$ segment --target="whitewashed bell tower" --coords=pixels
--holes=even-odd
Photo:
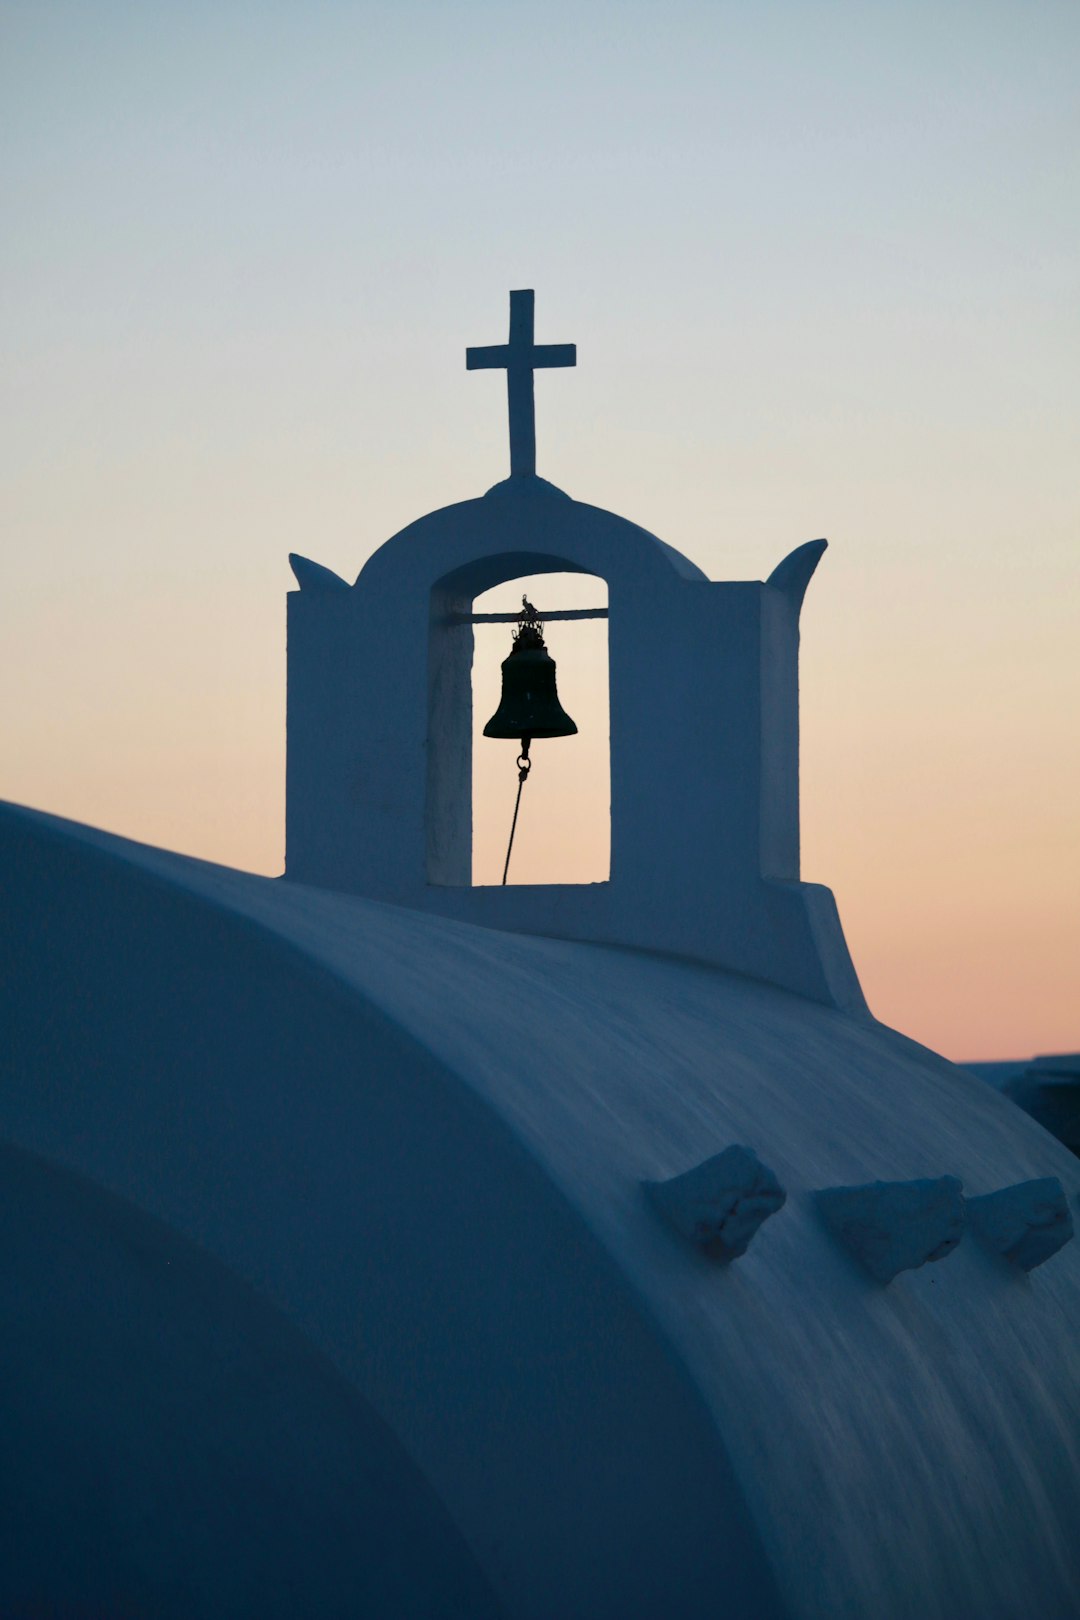
[[[468,369],[505,368],[509,398],[511,475],[481,497],[435,511],[390,538],[366,563],[354,585],[299,555],[291,558],[299,589],[289,594],[286,878],[515,932],[617,944],[675,954],[733,970],[853,1012],[864,1006],[830,890],[799,881],[798,650],[802,598],[827,542],[812,540],[792,551],[764,582],[713,583],[682,554],[626,519],[574,500],[535,473],[533,369],[576,364],[575,346],[534,344],[532,291],[512,292],[509,343],[467,351]],[[608,584],[611,724],[611,868],[609,881],[593,885],[471,886],[472,612],[476,596],[515,577],[555,572],[598,574]]]

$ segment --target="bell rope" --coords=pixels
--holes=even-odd
[[[529,753],[530,737],[522,737],[522,751],[516,762],[518,769],[518,787],[508,846],[501,885],[506,886],[509,866],[521,799],[522,789],[531,768]]]

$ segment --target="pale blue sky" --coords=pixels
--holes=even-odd
[[[804,765],[807,875],[833,884],[874,1009],[914,1033],[976,1054],[1080,1043],[1073,1001],[1080,958],[1077,509],[1080,8],[1073,4],[114,4],[2,5],[4,595],[0,618],[4,761],[0,793],[200,854],[275,871],[281,858],[285,554],[296,548],[353,577],[374,546],[425,509],[481,491],[507,470],[502,379],[464,372],[464,346],[503,340],[510,287],[536,287],[538,341],[577,341],[579,368],[538,378],[539,472],[650,527],[717,577],[761,576],[804,538],[832,541],[804,614]]]

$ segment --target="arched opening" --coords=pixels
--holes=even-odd
[[[532,770],[523,790],[507,884],[581,884],[607,881],[610,869],[610,771],[608,637],[606,618],[551,619],[551,613],[607,608],[607,584],[602,578],[582,573],[547,573],[508,580],[474,598],[472,614],[519,614],[524,594],[545,619],[544,642],[556,663],[559,701],[578,726],[577,736],[536,740],[532,746]],[[477,886],[501,884],[518,783],[515,742],[483,737],[484,727],[499,704],[501,664],[511,649],[513,623],[473,623],[474,647],[472,671],[472,883]]]

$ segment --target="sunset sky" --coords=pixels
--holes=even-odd
[[[4,216],[0,795],[185,852],[273,874],[283,862],[286,553],[296,549],[352,579],[377,545],[428,509],[480,493],[508,472],[503,374],[465,372],[464,347],[505,341],[509,289],[535,287],[538,342],[577,342],[578,367],[537,378],[538,471],[569,492],[640,522],[720,579],[763,578],[800,541],[830,539],[802,613],[803,876],[832,886],[871,1008],[884,1021],[960,1060],[1080,1048],[1080,115],[1080,7],[1068,3],[592,3],[588,0],[160,5],[9,0],[0,7],[0,158]],[[551,627],[562,697],[583,733],[539,755],[515,858],[518,879],[602,876],[606,844],[605,630],[592,622]],[[497,879],[516,779],[500,744],[477,756],[477,878]],[[493,711],[507,638],[501,626],[478,637],[477,721]],[[604,587],[579,579],[542,606],[595,605]]]

